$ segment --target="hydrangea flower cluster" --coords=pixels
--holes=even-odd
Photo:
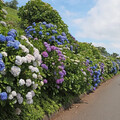
[[[61,35],[57,35],[59,34],[57,30],[55,29],[58,27],[50,23],[48,24],[45,22],[40,23],[38,26],[35,24],[35,23],[34,21],[33,26],[28,26],[26,30],[25,29],[26,35],[28,38],[35,38],[39,37],[40,38],[46,36],[44,35],[48,36],[49,43],[50,42],[55,42],[59,45],[61,45],[65,44],[65,40],[68,44],[69,43],[69,39],[68,41],[66,34],[63,32],[62,31]]]
[[[1,79],[3,79],[5,78],[5,80],[10,78],[13,81],[9,80],[8,83],[4,84],[4,79],[2,85],[3,83],[4,88],[1,88],[2,92],[0,94],[0,100],[5,101],[3,100],[7,100],[12,104],[19,104],[19,105],[26,101],[27,104],[31,104],[33,103],[33,99],[35,95],[35,89],[37,89],[39,85],[40,87],[44,85],[43,79],[41,74],[42,70],[41,65],[42,61],[42,57],[38,49],[33,46],[25,36],[21,36],[22,42],[23,40],[25,44],[24,45],[20,43],[21,42],[15,40],[17,32],[13,29],[8,32],[8,36],[5,37],[4,35],[0,34],[0,42],[5,45],[7,44],[6,48],[0,53],[0,73],[2,77]],[[14,49],[11,48],[11,53],[8,48],[9,47],[13,47]],[[17,51],[13,50],[15,49],[19,49]],[[24,93],[23,90],[23,89],[25,89]],[[9,65],[9,66],[7,65],[8,63]],[[6,69],[5,67],[6,64]],[[6,58],[7,56],[7,60]],[[6,91],[5,89],[6,87]],[[14,84],[15,83],[17,84]]]
[[[64,80],[64,76],[66,75],[66,71],[64,69],[65,67],[63,62],[65,59],[65,58],[61,51],[60,52],[60,48],[56,47],[52,45],[52,46],[46,42],[44,42],[44,45],[46,49],[47,50],[42,53],[45,53],[47,56],[48,58],[48,53],[49,55],[52,51],[53,53],[56,52],[58,56],[57,62],[55,59],[54,62],[52,60],[52,66],[55,67],[54,71],[53,72],[55,73],[53,73],[55,77],[54,76],[57,86],[57,88],[61,87],[58,85],[62,84],[62,83]],[[44,69],[48,70],[49,68],[47,65],[42,63],[41,65]],[[48,83],[48,80],[44,79],[44,83]],[[43,55],[45,54],[42,54],[44,59],[45,58],[47,57]],[[59,67],[56,66],[57,64],[58,66]],[[51,55],[50,57],[52,58]],[[57,56],[56,57],[57,59]]]
[[[5,69],[5,65],[2,59],[2,54],[0,52],[0,72],[1,72]]]
[[[5,37],[4,35],[0,34],[0,42],[5,43],[3,42],[7,42],[7,47],[12,47],[16,49],[19,49],[20,42],[16,40],[15,39],[17,33],[16,30],[12,29],[8,32],[7,36],[8,34],[8,36]]]
[[[112,73],[115,75],[117,72],[116,62],[113,61],[112,63],[113,65],[111,72]]]

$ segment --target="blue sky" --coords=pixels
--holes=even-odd
[[[119,35],[120,27],[120,9],[119,4],[120,6],[120,0],[42,0],[45,2],[49,3],[52,7],[58,11],[62,18],[64,22],[68,25],[70,33],[79,41],[82,42],[86,42],[93,43],[93,45],[98,46],[102,46],[106,48],[109,53],[111,53],[115,52],[119,54],[120,52],[120,33]],[[18,0],[19,4],[19,6],[25,5],[25,3],[29,0]],[[10,0],[4,0],[5,2],[8,1],[12,1]]]

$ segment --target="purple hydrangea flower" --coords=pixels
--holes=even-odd
[[[55,46],[51,46],[51,50],[56,50],[56,47]]]
[[[45,51],[43,52],[42,53],[43,58],[44,57],[48,57],[48,53]]]
[[[47,47],[47,51],[50,52],[51,52],[51,48],[49,47]]]
[[[45,64],[41,64],[41,67],[47,70],[48,70],[48,66]]]
[[[43,81],[45,84],[48,83],[48,82],[45,78]]]

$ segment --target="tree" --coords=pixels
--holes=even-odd
[[[48,23],[51,23],[57,25],[57,27],[66,33],[68,32],[68,27],[64,22],[58,12],[51,7],[50,4],[46,3],[41,0],[32,0],[27,3],[26,4],[26,5],[19,8],[19,10],[18,14],[22,21],[23,22],[25,22],[21,24],[25,26],[22,27],[26,26],[25,27],[28,25],[30,25],[34,22],[38,23],[39,22],[44,22],[44,21]]]
[[[111,54],[111,56],[115,58],[120,55],[116,53]]]
[[[11,8],[15,9],[19,8],[16,6],[18,5],[18,1],[16,0],[12,0],[11,2],[7,2],[5,3],[7,7],[11,7]]]
[[[110,56],[110,55],[106,50],[106,48],[99,46],[101,47],[97,47],[99,51],[100,51],[102,55],[106,56]]]

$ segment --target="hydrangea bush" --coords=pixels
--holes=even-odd
[[[12,106],[15,104],[18,104],[18,106],[22,104],[24,105],[27,104],[32,104],[36,93],[41,93],[35,91],[40,90],[41,86],[45,85],[44,84],[42,76],[42,69],[41,65],[42,61],[42,57],[38,49],[33,46],[25,36],[21,36],[21,38],[17,38],[16,35],[17,35],[17,31],[13,29],[12,29],[7,33],[7,37],[2,34],[0,34],[0,77],[1,81],[0,82],[0,105],[4,106],[6,102],[7,103]],[[17,41],[20,40],[21,42]]]
[[[46,22],[45,22],[37,24],[34,22],[32,25],[32,26],[27,27],[26,31],[25,29],[26,35],[34,46],[37,48],[38,48],[42,55],[42,62],[41,67],[43,68],[45,75],[43,78],[44,78],[44,84],[45,84],[43,88],[45,91],[45,88],[48,92],[50,96],[51,93],[52,95],[57,93],[58,91],[59,93],[59,88],[60,88],[64,80],[64,76],[66,75],[66,72],[64,68],[65,68],[64,64],[65,58],[62,52],[61,53],[61,49],[56,46],[61,45],[69,43],[69,42],[65,33],[57,30],[57,26],[54,25],[49,23],[48,25]]]

